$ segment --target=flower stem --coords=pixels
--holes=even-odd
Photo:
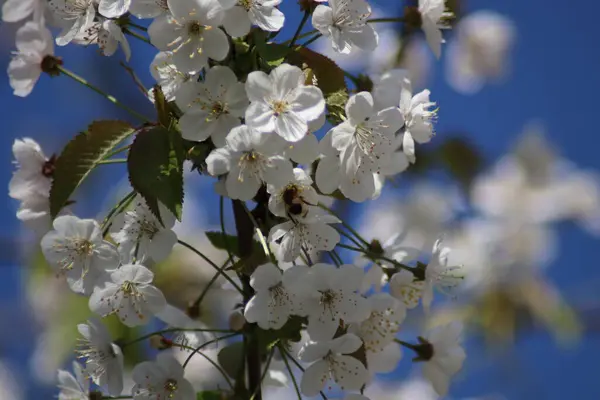
[[[111,102],[129,113],[142,121],[147,122],[152,122],[149,118],[141,114],[122,103],[118,101],[115,97],[111,95],[106,93],[100,89],[93,85],[83,78],[69,70],[59,65],[57,67],[60,72],[64,75],[89,88],[97,93],[101,95]]]
[[[310,15],[310,11],[305,11],[305,12],[293,36],[289,45],[290,48],[293,47],[301,31],[304,26]]]
[[[142,31],[147,32],[147,28],[145,27],[130,21],[129,19],[127,22],[127,25],[135,28]]]
[[[102,225],[103,227],[103,236],[104,238],[107,234],[111,224],[111,220],[114,215],[120,212],[128,206],[135,197],[136,193],[135,189],[129,193],[114,206],[110,211],[104,220]]]
[[[405,21],[404,17],[396,17],[394,18],[374,18],[367,21],[367,23],[376,23],[395,22],[403,22]]]
[[[237,333],[231,330],[216,329],[192,328],[171,328],[153,332],[142,336],[120,346],[123,348],[142,341],[151,338],[152,336],[166,334],[164,333],[181,332],[197,332],[220,333]]]
[[[299,389],[297,381],[289,363],[287,358],[286,351],[283,349],[281,343],[278,347],[280,352],[281,357],[284,362],[292,381],[298,398],[298,400],[302,400],[302,396]]]
[[[305,368],[303,368],[301,364],[293,357],[280,344],[279,348],[282,355],[282,358],[286,357],[290,359],[294,364],[297,368],[298,368],[303,372],[305,372]],[[321,391],[320,390],[320,394],[323,400],[327,400],[327,396]],[[293,377],[293,373],[292,375],[290,369],[290,373]]]
[[[233,263],[234,261],[232,252],[229,246],[229,242],[227,240],[227,236],[225,228],[224,207],[224,197],[220,196],[219,206],[220,216],[220,220],[221,234],[222,234],[225,245],[226,250],[229,258],[229,262]]]
[[[413,273],[415,272],[415,269],[402,264],[397,261],[379,254],[361,248],[349,246],[339,243],[338,242],[337,246],[350,250],[362,253],[373,259],[378,259],[386,261],[391,263],[395,266],[409,271]]]
[[[253,225],[266,256],[270,258],[271,261],[275,264],[277,264],[274,256],[271,252],[267,242],[256,220],[252,214],[248,209],[244,202],[241,203],[244,209]]]
[[[322,35],[323,34],[319,33],[317,34],[302,44],[297,47],[297,49],[304,48],[305,48],[312,43],[321,37]]]
[[[220,274],[234,286],[238,292],[243,293],[243,291],[235,281],[227,274],[216,264],[206,256],[198,250],[189,244],[181,240],[177,240],[179,244],[187,248],[202,258],[214,268]]]
[[[323,209],[327,211],[331,214],[336,217],[340,220],[342,225],[367,247],[369,246],[369,242],[368,242],[358,234],[358,232],[351,227],[351,226],[346,223],[331,209],[327,207],[321,203],[319,203],[318,206]]]
[[[300,35],[295,39],[297,40],[310,36],[318,32],[318,30],[314,29],[310,31]],[[288,45],[291,41],[292,40],[289,40],[282,42],[281,45]]]
[[[218,370],[225,379],[229,387],[233,390],[234,390],[234,386],[232,382],[227,374],[220,365],[205,354],[199,351],[196,351],[196,354],[198,354],[204,358],[212,365]],[[195,350],[197,350],[192,347],[180,344],[173,344],[174,347],[178,347],[184,349],[195,351]]]
[[[417,349],[417,346],[414,345],[410,343],[402,341],[402,340],[395,338],[394,337],[394,341],[399,344],[414,351]]]
[[[149,39],[137,33],[126,28],[124,28],[123,31],[124,33],[136,38],[139,40],[144,42],[154,47],[155,47],[150,41]]]
[[[221,340],[223,340],[231,338],[235,336],[239,335],[239,332],[235,332],[228,335],[225,335],[215,339],[209,340],[193,350],[193,351],[187,358],[183,364],[183,368],[185,369],[185,368],[193,356],[201,350],[206,347]]]
[[[214,275],[213,276],[194,303],[194,306],[199,306],[211,287],[218,278],[218,277],[224,273],[224,268],[228,265],[229,261],[230,260],[226,260],[224,264],[220,267],[216,274]]]
[[[269,355],[262,374],[261,379],[261,387],[268,372],[272,360],[275,352],[275,347],[273,347]],[[256,395],[255,391],[250,398],[250,400],[254,400]]]

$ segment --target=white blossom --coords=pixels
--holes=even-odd
[[[444,21],[453,15],[451,12],[445,12],[445,4],[446,0],[419,0],[419,11],[421,16],[422,26],[427,41],[435,56],[439,59],[441,55],[441,44],[445,42],[442,36],[441,29],[447,28]]]
[[[127,62],[131,56],[131,51],[129,43],[123,32],[121,27],[114,20],[105,18],[98,18],[97,20],[80,31],[72,40],[73,43],[85,45],[96,44],[99,48],[101,53],[105,56],[113,56],[120,44]]]
[[[447,266],[448,256],[451,250],[446,247],[442,247],[442,241],[439,240],[434,244],[432,258],[425,270],[425,279],[422,296],[423,308],[428,311],[433,300],[434,292],[434,287],[446,292],[457,286],[462,280],[461,266]]]
[[[239,82],[235,74],[230,68],[223,66],[215,66],[207,71],[204,80],[200,82],[190,81],[182,86],[176,94],[177,103],[183,112],[179,122],[183,138],[194,141],[205,141],[209,136],[217,147],[223,147],[226,143],[226,137],[234,127],[241,125],[241,120],[249,103],[245,91],[244,84]]]
[[[279,261],[290,262],[299,257],[303,249],[310,255],[317,251],[329,251],[333,250],[340,240],[340,236],[338,232],[328,224],[339,223],[339,219],[314,207],[309,210],[306,216],[296,215],[294,219],[274,226],[269,233],[268,242],[280,242],[280,244],[276,249],[275,253]]]
[[[194,400],[196,396],[195,390],[190,382],[184,378],[184,369],[174,357],[166,353],[159,353],[155,361],[145,361],[135,366],[132,372],[132,378],[135,384],[132,390],[132,395],[134,400],[161,400],[165,399],[174,400]]]
[[[17,22],[25,19],[32,15],[33,15],[33,19],[36,23],[40,23],[45,9],[46,0],[6,0],[2,7],[2,20],[5,22]]]
[[[48,159],[37,142],[29,138],[15,140],[12,147],[12,151],[18,168],[14,173],[9,183],[9,196],[15,199],[22,200],[26,200],[31,196],[37,196],[48,197],[52,180],[52,174],[54,170],[54,158]]]
[[[267,185],[267,190],[270,195],[268,206],[269,210],[276,216],[293,219],[295,215],[306,216],[309,210],[310,206],[316,206],[318,202],[318,194],[312,186],[312,180],[308,174],[300,168],[293,168],[294,178],[284,186]]]
[[[288,319],[290,315],[301,313],[301,308],[300,299],[296,298],[294,291],[289,289],[297,285],[294,281],[301,275],[307,273],[307,266],[298,266],[292,267],[283,272],[272,263],[267,263],[256,268],[251,277],[250,284],[255,291],[255,294],[245,306],[244,315],[247,321],[251,323],[257,323],[262,329],[281,329]]]
[[[113,222],[111,229],[113,239],[119,246],[119,251],[122,263],[128,263],[134,259],[142,261],[149,257],[155,262],[160,262],[168,257],[177,241],[177,236],[172,229],[175,223],[175,216],[160,202],[159,207],[162,222],[154,215],[142,198],[138,197],[134,209],[118,215]]]
[[[326,118],[325,112],[319,118],[308,122],[308,130],[305,136],[297,142],[288,142],[288,146],[285,150],[285,155],[295,162],[304,166],[308,166],[319,157],[319,142],[314,133],[320,129],[325,124]]]
[[[516,29],[513,22],[505,16],[492,11],[483,10],[470,13],[460,20],[457,26],[453,41],[448,45],[446,64],[446,77],[451,86],[456,90],[465,94],[472,94],[480,90],[487,81],[497,81],[502,79],[508,70],[510,59],[510,52],[514,45],[516,34]]]
[[[89,380],[85,374],[82,366],[76,362],[72,362],[74,375],[67,371],[63,370],[58,370],[58,387],[60,391],[58,396],[58,400],[89,400],[89,396],[90,384]]]
[[[27,199],[23,200],[16,214],[17,219],[21,221],[38,236],[41,237],[47,233],[52,227],[52,220],[50,214],[50,208],[49,197],[39,196],[29,196]]]
[[[390,278],[389,287],[390,294],[396,298],[402,301],[407,308],[411,309],[416,307],[423,293],[425,281],[421,281],[417,280],[412,272],[404,269],[396,273]]]
[[[361,202],[375,195],[375,185],[374,174],[380,173],[382,166],[386,165],[394,150],[392,145],[395,132],[401,128],[404,121],[400,112],[397,107],[390,107],[377,112],[374,107],[372,95],[367,92],[360,92],[349,99],[345,109],[348,119],[332,129],[331,140],[332,146],[340,152],[341,174],[340,189],[345,196],[354,201]]]
[[[319,147],[320,156],[315,175],[315,182],[321,193],[327,194],[331,194],[340,186],[341,180],[341,166],[340,153],[332,144],[332,129],[320,140]]]
[[[158,16],[148,28],[148,34],[153,45],[163,51],[174,51],[173,61],[184,71],[199,70],[207,66],[209,58],[218,61],[224,60],[229,51],[229,42],[225,33],[217,26],[221,24],[218,11],[219,7],[216,2],[203,0],[168,0],[168,6],[171,13]]]
[[[129,7],[129,12],[138,18],[142,19],[155,18],[163,15],[170,14],[170,12],[167,0],[131,0],[131,3]]]
[[[450,381],[450,378],[460,370],[466,357],[465,351],[460,344],[462,332],[462,325],[456,321],[447,325],[441,326],[433,330],[426,335],[420,346],[425,346],[429,348],[425,351],[430,358],[423,360],[423,374],[426,379],[430,381],[436,391],[441,397],[447,394]]]
[[[116,344],[112,343],[111,337],[105,326],[97,318],[92,318],[85,324],[78,324],[78,331],[83,337],[80,341],[77,351],[79,358],[84,359],[86,375],[90,376],[94,383],[107,390],[110,395],[115,396],[120,395],[123,389],[123,377],[124,371],[122,350]]]
[[[311,342],[304,346],[299,353],[299,358],[304,362],[315,362],[307,368],[302,376],[301,387],[301,392],[308,397],[315,396],[323,389],[327,381],[332,380],[343,390],[356,391],[360,390],[368,379],[368,374],[364,365],[357,359],[349,355],[355,352],[361,347],[362,343],[358,337],[352,334],[345,334],[337,338],[328,341],[320,342]]]
[[[261,71],[254,71],[249,74],[245,85],[247,94],[251,102],[245,113],[246,124],[261,132],[267,133],[274,132],[289,142],[296,142],[300,140],[306,135],[308,128],[308,122],[318,119],[325,109],[325,103],[322,92],[318,87],[304,84],[305,80],[304,74],[300,68],[284,63],[272,70],[269,75]]]
[[[137,264],[127,264],[110,273],[110,280],[95,288],[89,300],[89,306],[92,311],[104,317],[111,314],[116,314],[125,325],[132,327],[148,323],[151,316],[161,311],[166,306],[166,301],[161,291],[151,284],[154,274],[144,266]]]
[[[61,32],[56,38],[56,44],[60,46],[64,46],[68,44],[82,31],[92,24],[96,15],[96,0],[50,0],[49,6],[61,24],[63,28]]]
[[[250,32],[251,26],[253,24],[266,31],[279,31],[283,26],[285,18],[284,14],[276,7],[281,4],[281,0],[221,0],[222,6],[226,8],[223,19],[223,26],[230,35],[234,37],[240,37],[244,36]]]
[[[293,178],[292,164],[282,156],[285,142],[276,136],[263,134],[245,125],[242,125],[233,129],[226,138],[226,145],[211,152],[206,160],[208,172],[213,176],[217,176],[229,173],[225,179],[225,185],[228,196],[233,199],[248,200],[253,198],[262,184],[271,184],[275,186],[283,186]]]
[[[172,101],[176,99],[176,95],[178,91],[186,82],[195,81],[197,78],[197,71],[181,71],[173,62],[173,52],[169,51],[162,51],[157,53],[150,66],[150,72],[153,77],[160,86],[167,101]],[[150,98],[153,98],[153,90],[150,88],[149,93]]]
[[[34,22],[28,22],[19,29],[16,34],[16,44],[17,50],[9,64],[8,69],[9,82],[16,96],[24,97],[30,94],[44,69],[48,67],[47,63],[51,60],[54,53],[54,45],[51,33],[46,27]]]
[[[99,0],[98,10],[101,15],[108,18],[116,18],[128,12],[131,4],[132,0]]]
[[[101,228],[95,220],[89,219],[80,219],[74,216],[67,215],[58,217],[53,222],[53,230],[49,232],[42,238],[41,245],[42,251],[49,264],[65,275],[70,288],[75,292],[90,295],[94,287],[106,278],[106,271],[117,268],[119,264],[119,256],[116,247],[108,242],[103,240]]]
[[[435,107],[436,103],[430,101],[429,97],[430,91],[426,89],[412,96],[411,86],[409,81],[405,80],[403,88],[401,92],[400,109],[405,118],[405,128],[403,136],[403,151],[411,162],[415,163],[415,147],[414,142],[421,143],[429,142],[431,138],[435,133],[433,125],[437,118],[437,109],[431,110],[430,107]]]
[[[342,319],[346,324],[361,322],[369,317],[370,309],[368,301],[358,293],[362,280],[363,270],[352,265],[344,265],[338,268],[328,264],[315,264],[310,268],[311,290],[304,298],[305,311],[308,317],[308,326],[307,330],[312,340],[318,341],[332,339]]]
[[[363,0],[329,0],[329,6],[323,5],[318,5],[313,12],[312,21],[313,26],[325,36],[331,38],[334,51],[345,54],[349,53],[355,48],[368,51],[374,51],[378,44],[378,35],[371,25],[366,22],[371,14],[371,8],[367,2]]]

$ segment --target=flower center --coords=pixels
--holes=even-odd
[[[243,153],[238,164],[239,170],[238,181],[243,183],[244,179],[244,173],[248,169],[251,175],[258,179],[264,167],[263,165],[264,157],[259,153],[253,150]]]
[[[238,4],[242,7],[247,11],[249,11],[253,5],[254,1],[255,0],[239,0]]]
[[[158,233],[159,230],[155,224],[150,221],[144,220],[140,222],[140,236],[144,235],[152,239],[155,234]]]
[[[197,21],[192,21],[188,26],[188,35],[190,36],[197,37],[201,36],[205,28],[205,26],[204,26]]]
[[[52,178],[55,168],[56,155],[53,155],[43,164],[41,174],[42,172],[42,175],[48,178]]]
[[[85,239],[75,239],[73,242],[74,247],[73,249],[77,255],[83,256],[84,255],[90,255],[93,253],[94,245],[89,240]]]
[[[133,282],[129,281],[125,281],[121,286],[121,289],[125,297],[126,296],[136,296],[138,292],[136,286]]]
[[[164,386],[164,390],[169,393],[169,398],[173,398],[175,393],[176,392],[178,388],[177,381],[173,379],[169,379],[165,382]]]
[[[336,293],[331,290],[327,290],[325,291],[319,293],[321,293],[320,304],[324,306],[325,307],[329,307],[335,302],[336,298]]]
[[[288,111],[289,107],[289,105],[286,101],[282,100],[276,100],[271,102],[271,107],[276,117]]]
[[[227,104],[223,103],[224,102],[217,101],[212,104],[211,113],[214,117],[215,119],[219,118],[222,114],[228,114],[228,109]]]
[[[155,0],[155,4],[162,9],[166,11],[169,11],[168,4],[167,5],[167,0]]]

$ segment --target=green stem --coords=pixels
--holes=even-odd
[[[229,387],[233,390],[234,390],[234,386],[232,382],[227,374],[220,365],[205,354],[199,351],[196,351],[196,354],[198,354],[203,357],[219,371],[225,379]],[[184,345],[178,344],[174,344],[173,346],[193,351],[197,350],[192,347]]]
[[[137,33],[126,28],[124,28],[123,31],[123,33],[127,34],[140,40],[154,47],[155,47],[150,41],[149,39]]]
[[[217,265],[211,260],[198,250],[192,246],[182,240],[178,240],[179,244],[187,248],[202,258],[208,263],[235,287],[238,292],[243,293],[243,291],[236,282]]]
[[[338,247],[344,248],[350,250],[362,253],[373,259],[378,259],[383,260],[389,262],[395,266],[409,271],[414,273],[414,268],[409,267],[400,263],[397,261],[379,254],[371,252],[367,250],[360,248],[350,246],[338,243]]]
[[[221,234],[222,234],[225,245],[225,246],[229,259],[228,261],[232,263],[232,265],[234,261],[232,252],[228,242],[225,228],[224,207],[224,197],[220,196],[219,206],[220,216],[220,222]]]
[[[281,357],[284,362],[292,381],[298,398],[298,400],[302,400],[302,396],[298,386],[298,384],[295,377],[290,365],[289,364],[287,357],[286,351],[283,349],[281,345],[278,346],[280,353]]]
[[[271,252],[267,242],[256,220],[252,214],[248,209],[244,202],[240,202],[248,216],[253,225],[266,256],[269,257],[273,264],[278,264],[274,256]]]
[[[127,25],[128,25],[142,31],[147,32],[147,28],[145,27],[132,22],[129,20],[128,22],[127,20]]]
[[[289,357],[289,359],[293,362],[295,366],[301,370],[303,372],[305,372],[305,370],[299,362],[290,354],[282,347],[280,345],[280,350],[282,353],[282,357],[284,352],[285,354],[284,358],[285,357]],[[321,391],[320,390],[320,394],[322,398],[322,399],[327,400],[327,398],[325,394]]]
[[[110,224],[112,217],[116,214],[120,212],[128,206],[138,193],[134,190],[129,193],[115,205],[107,215],[102,225],[103,227],[103,238],[107,234],[111,224]]]
[[[356,240],[356,239],[345,232],[343,230],[336,227],[334,227],[339,234],[345,237],[354,243],[357,247],[361,248],[364,245],[360,243]]]
[[[301,31],[304,26],[310,15],[310,11],[305,11],[305,12],[293,36],[289,45],[290,48],[293,47]]]
[[[127,163],[127,159],[110,159],[106,160],[102,160],[97,162],[96,165],[109,164],[118,164]]]
[[[302,44],[297,47],[296,50],[300,49],[301,48],[305,48],[312,43],[321,37],[322,35],[323,34],[319,33],[317,34]]]
[[[135,339],[122,345],[121,348],[123,348],[150,338],[156,335],[161,335],[166,333],[179,332],[197,332],[220,333],[237,333],[231,330],[217,329],[186,328],[170,328],[150,333]]]
[[[273,347],[269,355],[263,371],[263,373],[260,380],[262,387],[262,385],[270,367],[271,362],[273,358],[275,351],[275,347]],[[254,392],[250,399],[250,400],[254,400],[256,396],[258,387]]]
[[[228,265],[229,261],[228,259],[219,269],[215,275],[213,275],[213,276],[194,303],[194,306],[199,306],[211,287],[222,273],[223,275],[225,267]]]
[[[335,249],[329,252],[329,253],[334,262],[338,267],[344,264],[343,261],[336,251]]]
[[[295,39],[297,40],[310,36],[318,32],[318,30],[314,29],[310,31],[300,35]],[[289,40],[282,42],[281,45],[288,45],[291,41],[292,40]]]
[[[367,21],[367,23],[375,23],[394,22],[404,22],[404,17],[397,17],[393,18],[374,18]]]
[[[416,352],[417,346],[414,345],[410,343],[402,341],[402,340],[395,338],[394,337],[394,341],[399,344]]]
[[[194,349],[192,353],[187,357],[182,367],[185,368],[193,356],[201,350],[206,347],[221,340],[223,340],[231,338],[240,334],[239,332],[235,332],[228,335],[225,335],[215,339],[210,340],[204,343],[198,347]]]
[[[104,399],[108,400],[117,399],[132,399],[132,396],[102,396],[101,398],[104,400]]]
[[[106,93],[100,89],[93,85],[83,78],[67,69],[59,65],[57,67],[60,72],[64,75],[89,88],[97,93],[101,95],[111,102],[129,113],[142,121],[147,122],[151,122],[151,120],[147,117],[130,108],[117,100],[114,96]]]
[[[333,210],[320,203],[319,202],[318,206],[323,209],[327,211],[334,216],[340,220],[342,225],[367,247],[370,245],[364,238],[362,238],[360,234],[349,225],[342,220]]]

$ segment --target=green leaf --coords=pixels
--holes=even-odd
[[[254,30],[253,35],[253,40],[259,55],[270,67],[275,67],[284,62],[286,56],[290,53],[291,49],[287,46],[275,43],[266,43],[266,32],[259,30]]]
[[[169,106],[165,98],[164,94],[160,85],[156,84],[153,88],[154,102],[157,113],[158,120],[161,125],[168,128],[170,125],[171,119],[169,110]]]
[[[130,182],[133,188],[142,196],[153,213],[162,221],[158,205],[159,201],[181,221],[181,216],[184,196],[183,189],[183,162],[185,158],[181,136],[179,132],[161,127],[153,127],[139,132],[132,144],[127,162]]]
[[[307,318],[296,316],[291,316],[281,329],[275,330],[270,329],[266,330],[257,327],[256,332],[260,346],[268,351],[280,341],[287,342],[285,341],[299,342],[301,339],[301,332],[303,324],[307,324]]]
[[[56,161],[52,185],[50,193],[50,211],[52,218],[56,217],[62,208],[67,202],[77,187],[81,184],[98,162],[108,155],[119,143],[128,137],[134,132],[134,128],[125,121],[112,121],[94,121],[88,128],[87,132],[80,133],[68,143]]]
[[[482,168],[483,164],[483,159],[475,146],[465,139],[457,137],[450,137],[441,144],[436,153],[439,160],[442,165],[462,185],[465,190],[468,190],[473,181]]]
[[[239,242],[237,236],[228,235],[224,235],[219,231],[209,231],[204,232],[211,243],[215,248],[227,251],[228,249],[231,253],[239,258],[243,257],[239,254]],[[253,239],[253,249],[252,254],[262,254],[264,257],[264,251],[261,244],[257,241]],[[266,256],[264,258],[266,261]]]
[[[223,393],[222,391],[216,390],[210,390],[212,391],[207,391],[197,392],[197,395],[196,400],[222,400],[226,398]]]
[[[227,374],[231,377],[235,379],[244,363],[244,345],[242,341],[236,342],[229,345],[220,350],[217,357],[219,364]]]
[[[331,93],[347,90],[345,80],[344,71],[333,61],[327,57],[308,48],[302,48],[288,54],[287,58],[290,63],[304,69],[307,67],[311,69],[317,79],[317,85],[322,91],[326,98]]]

